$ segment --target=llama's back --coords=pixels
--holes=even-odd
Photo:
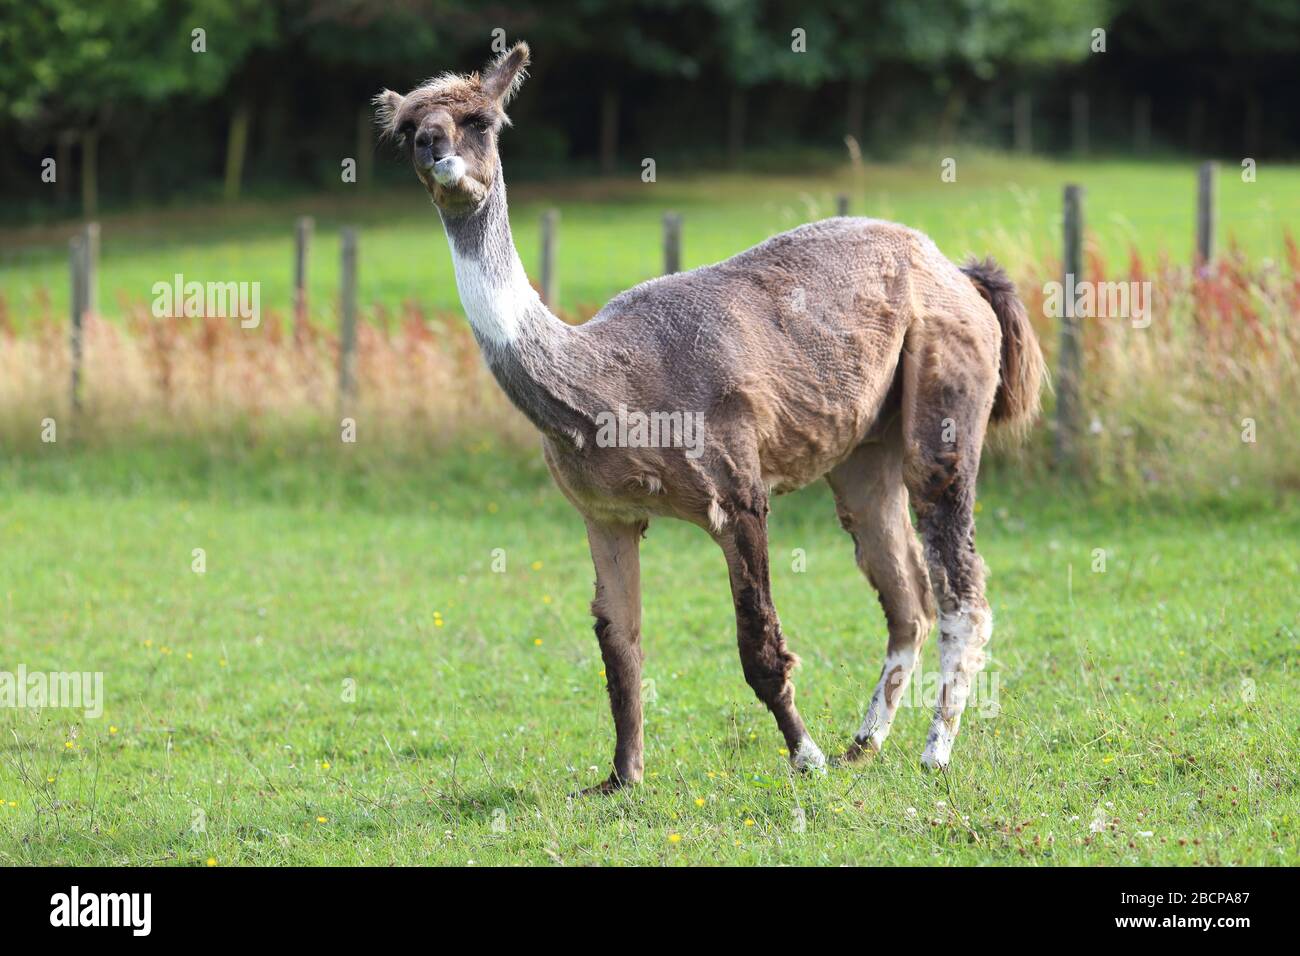
[[[839,217],[803,225],[773,236],[725,260],[686,271],[649,279],[615,296],[591,321],[596,322],[617,314],[636,313],[653,324],[671,324],[701,311],[726,313],[736,296],[756,289],[778,295],[834,284],[851,284],[856,277],[870,272],[871,260],[900,254],[906,257],[910,243],[916,240],[929,241],[922,233],[888,221],[858,217]]]
[[[645,282],[617,296],[581,330],[600,356],[638,369],[624,381],[639,393],[651,382],[653,394],[631,394],[628,401],[650,408],[687,408],[710,413],[737,403],[745,406],[764,460],[782,463],[773,483],[791,488],[820,476],[829,463],[855,445],[875,422],[893,382],[904,337],[914,311],[912,273],[929,270],[933,244],[911,229],[875,219],[838,218],[809,224],[771,238],[723,262]]]

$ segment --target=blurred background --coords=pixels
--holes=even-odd
[[[517,243],[534,282],[565,320],[584,321],[615,293],[664,271],[715,262],[798,223],[842,212],[899,220],[929,233],[950,256],[995,254],[1019,282],[1053,366],[1077,352],[1079,398],[1067,423],[1055,409],[1016,467],[1144,492],[1195,482],[1209,492],[1239,482],[1288,487],[1300,474],[1287,448],[1254,446],[1245,460],[1236,433],[1295,385],[1296,246],[1290,229],[1300,211],[1300,118],[1292,105],[1300,62],[1300,7],[1286,0],[874,0],[865,3],[675,0],[480,3],[452,0],[41,0],[4,3],[0,26],[0,390],[7,440],[21,448],[46,408],[77,412],[79,440],[95,443],[160,431],[178,436],[294,427],[355,408],[398,445],[454,440],[468,420],[494,440],[528,436],[485,377],[463,322],[440,223],[395,147],[376,140],[371,97],[384,86],[404,91],[437,72],[474,70],[516,38],[531,42],[534,66],[501,143]],[[1092,281],[1149,282],[1153,325],[1143,330],[1116,316],[1066,330],[1046,306],[1045,283],[1060,279],[1067,265],[1062,189],[1081,187],[1076,274]],[[257,284],[263,321],[256,333],[194,308],[156,317],[153,286],[174,278]],[[343,229],[352,229],[354,271],[344,268]],[[1294,411],[1276,408],[1274,424],[1294,423]],[[1057,447],[1069,427],[1069,464]]]
[[[375,157],[368,102],[381,85],[405,90],[438,71],[476,68],[489,55],[493,29],[530,42],[536,52],[531,92],[513,108],[520,134],[505,138],[506,159],[513,177],[614,173],[647,155],[687,165],[762,164],[763,157],[803,150],[841,156],[846,134],[871,158],[898,157],[916,143],[950,141],[1058,155],[1082,149],[1109,154],[1235,154],[1269,159],[1295,155],[1300,139],[1300,116],[1293,107],[1300,41],[1300,8],[1286,0],[1246,0],[1229,4],[1190,0],[869,0],[859,3],[710,0],[519,0],[510,3],[443,0],[127,0],[6,2],[0,44],[0,189],[7,218],[39,219],[141,203],[341,189],[337,156],[357,156],[360,181],[405,182],[405,170]],[[32,189],[30,171],[47,155],[80,174],[62,178],[53,198]],[[795,28],[806,31],[806,54],[790,55]],[[1104,55],[1092,55],[1092,29],[1106,30]],[[192,53],[191,31],[206,30],[206,53]],[[1032,114],[1018,129],[1017,108]],[[1077,111],[1086,110],[1081,139]]]

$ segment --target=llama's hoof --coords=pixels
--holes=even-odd
[[[612,772],[609,777],[600,783],[574,792],[569,795],[570,799],[577,798],[608,795],[626,787],[633,785],[635,781],[625,779]]]
[[[928,749],[922,754],[921,761],[922,766],[928,770],[936,772],[941,772],[946,770],[948,766],[948,759],[940,759],[940,757]]]
[[[837,759],[837,765],[854,766],[864,764],[878,755],[879,751],[868,741],[860,741],[855,739],[842,756]]]
[[[803,772],[813,772],[825,774],[827,762],[823,753],[810,737],[805,737],[790,759],[791,764],[796,771]]]
[[[941,771],[946,769],[950,760],[955,732],[950,725],[940,721],[936,721],[927,738],[927,743],[921,758],[921,764],[929,770]]]

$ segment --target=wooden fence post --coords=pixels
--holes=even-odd
[[[1215,164],[1211,162],[1204,162],[1198,171],[1196,268],[1200,268],[1209,264],[1213,258],[1214,235],[1216,224],[1215,193]]]
[[[554,209],[547,209],[541,216],[541,261],[540,266],[543,303],[554,310],[558,307],[557,244],[557,222],[560,214]]]
[[[296,343],[301,341],[303,328],[307,317],[307,300],[306,283],[310,244],[314,227],[313,218],[304,216],[297,220],[295,232],[294,285],[293,314],[294,338]]]
[[[667,275],[679,272],[681,268],[681,231],[682,219],[680,214],[672,212],[664,213],[663,222],[663,250],[664,258],[663,273]]]
[[[70,384],[71,407],[74,414],[79,413],[81,406],[81,391],[83,340],[83,321],[86,310],[87,289],[86,272],[86,234],[73,236],[69,243],[70,285],[71,298],[70,351],[71,379]]]
[[[243,102],[237,105],[231,117],[228,134],[223,195],[224,200],[229,203],[239,199],[242,187],[243,171],[246,159],[249,130],[252,119],[252,112],[249,103]]]
[[[85,289],[83,301],[84,311],[98,316],[97,278],[100,249],[100,225],[94,221],[84,225],[84,277]]]
[[[83,132],[80,139],[81,145],[81,185],[82,213],[85,218],[93,218],[97,213],[98,179],[98,130],[88,129]]]
[[[1058,468],[1068,467],[1075,458],[1081,411],[1082,358],[1080,317],[1075,314],[1075,288],[1083,279],[1083,189],[1077,185],[1071,184],[1064,187],[1063,241],[1064,289],[1059,356],[1057,374],[1057,410],[1055,460]]]
[[[350,413],[355,396],[355,362],[357,283],[357,235],[354,227],[344,227],[341,231],[341,283],[339,372],[338,399],[340,416]]]
[[[846,194],[841,193],[837,196],[836,203],[836,215],[840,217],[845,217],[849,215],[850,197]]]

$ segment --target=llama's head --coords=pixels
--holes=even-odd
[[[410,158],[417,175],[441,211],[452,216],[465,215],[480,207],[500,169],[496,142],[499,131],[510,123],[504,108],[522,83],[529,60],[529,48],[521,42],[487,66],[482,75],[443,74],[430,80],[404,96],[386,89],[375,98],[378,122],[386,134],[396,138]]]

